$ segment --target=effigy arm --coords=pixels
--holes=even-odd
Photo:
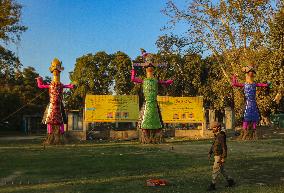
[[[165,80],[167,81],[163,80],[160,80],[158,81],[160,85],[161,84],[167,86],[168,86],[173,83],[173,80],[169,79],[171,80]]]
[[[132,69],[131,72],[131,81],[135,83],[144,83],[142,82],[144,81],[139,78],[135,77],[136,73],[135,69]]]
[[[237,80],[237,76],[235,74],[234,76],[233,74],[231,83],[233,87],[244,87],[244,84],[238,82]]]
[[[38,88],[49,88],[49,84],[44,84],[43,81],[42,77],[38,77],[37,79],[36,77]]]
[[[74,88],[74,85],[72,84],[66,84],[68,85],[63,85],[63,88],[67,88],[72,89]]]
[[[269,82],[267,83],[256,83],[256,86],[259,87],[270,87],[271,85],[271,83]]]

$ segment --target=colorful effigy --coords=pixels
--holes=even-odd
[[[239,83],[237,80],[237,76],[233,74],[232,81],[232,86],[235,87],[239,87],[244,88],[245,102],[245,107],[243,119],[243,128],[244,132],[242,138],[242,139],[246,139],[248,133],[249,126],[250,122],[252,124],[253,132],[253,136],[256,140],[257,137],[256,130],[257,123],[259,122],[260,116],[257,105],[256,98],[256,88],[259,87],[269,87],[271,83],[255,83],[254,80],[254,76],[256,72],[254,68],[251,66],[247,66],[242,69],[246,74],[246,82],[244,83]]]
[[[64,106],[62,101],[63,99],[63,90],[64,88],[68,88],[72,89],[74,86],[71,84],[65,85],[60,82],[60,74],[62,70],[64,70],[65,69],[61,66],[62,64],[56,57],[52,62],[50,67],[49,69],[50,71],[53,75],[53,79],[51,83],[49,84],[44,84],[43,81],[42,77],[38,77],[37,80],[38,87],[42,89],[48,88],[49,89],[49,93],[50,101],[45,111],[42,122],[47,125],[47,130],[48,136],[47,143],[51,144],[56,143],[58,143],[60,139],[55,140],[51,136],[54,134],[63,135],[64,133],[64,124],[67,123],[67,118],[64,110]]]
[[[162,84],[167,86],[173,83],[173,80],[167,80],[165,81],[161,80],[157,80],[154,76],[154,70],[156,66],[159,66],[159,64],[155,64],[152,62],[153,56],[152,54],[146,53],[146,51],[142,49],[142,57],[144,61],[143,63],[138,63],[134,64],[131,72],[131,81],[135,83],[143,84],[143,90],[145,101],[141,109],[139,118],[138,127],[141,131],[141,136],[140,141],[143,143],[153,143],[162,142],[162,130],[163,125],[161,115],[157,101],[158,88],[158,84]],[[143,66],[146,70],[146,78],[142,80],[136,77],[136,72],[134,66]]]

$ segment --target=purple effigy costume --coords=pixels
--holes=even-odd
[[[256,87],[268,87],[269,85],[270,84],[262,83],[245,83],[243,84],[238,82],[235,74],[232,78],[232,86],[237,87],[244,87],[245,101],[245,107],[243,125],[243,129],[248,129],[249,123],[252,123],[253,125],[253,129],[255,129],[260,117],[256,101]]]

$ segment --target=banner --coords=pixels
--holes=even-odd
[[[90,122],[135,122],[138,120],[139,116],[139,107],[138,96],[134,95],[87,95],[85,99],[85,121]]]
[[[203,101],[203,97],[176,97],[158,96],[157,100],[160,108],[164,124],[165,123],[203,123],[204,121]]]

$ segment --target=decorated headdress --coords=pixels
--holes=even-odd
[[[148,54],[145,49],[141,48],[140,47],[142,57],[145,58]]]
[[[49,69],[51,73],[55,70],[58,70],[60,72],[64,70],[64,67],[62,67],[62,63],[63,62],[59,61],[60,60],[56,58],[55,57],[51,63],[51,67],[50,65]]]
[[[141,48],[140,47],[141,52],[141,56],[144,62],[142,63],[133,63],[133,66],[140,66],[145,68],[152,67],[157,68],[155,67],[160,67],[167,66],[167,64],[158,64],[154,63],[154,58],[153,54],[149,53],[147,53],[145,49]]]
[[[245,66],[247,67],[243,67],[242,70],[243,72],[247,73],[251,72],[256,73],[256,71],[254,67],[252,66]]]

